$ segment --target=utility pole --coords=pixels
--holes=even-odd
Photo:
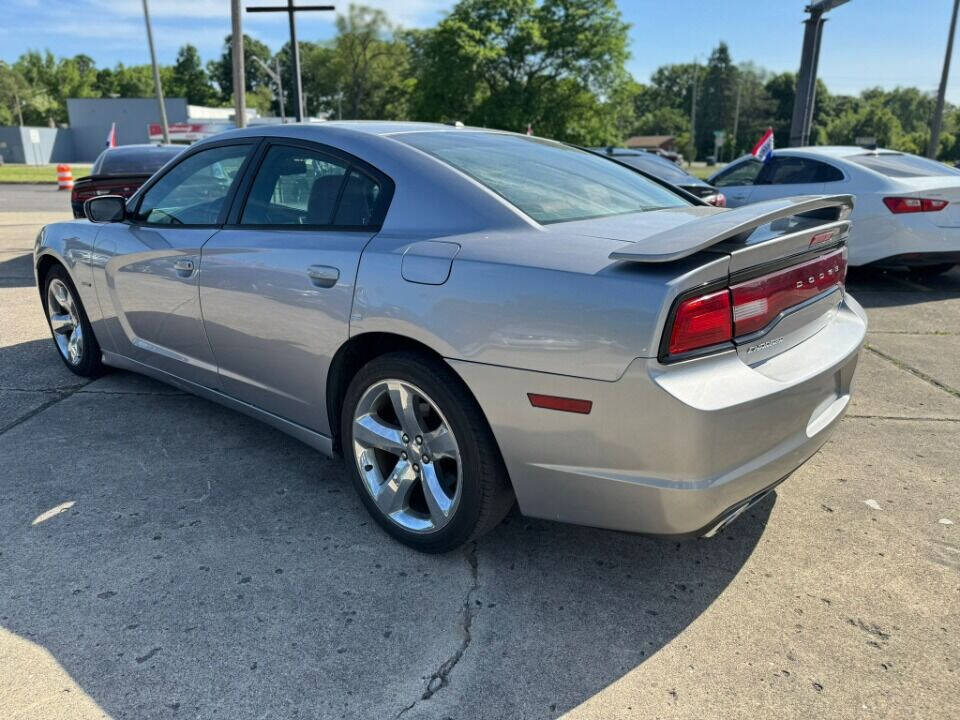
[[[300,66],[299,51],[296,34],[295,13],[303,11],[335,11],[335,6],[327,5],[294,6],[294,0],[287,0],[286,6],[261,6],[247,7],[247,12],[284,12],[288,13],[293,80],[292,84],[295,115],[298,122],[302,122],[304,118],[304,107]]]
[[[927,158],[935,159],[937,153],[942,124],[942,120],[946,89],[948,78],[959,6],[960,0],[954,0],[952,15],[946,51],[938,93],[927,152]]]
[[[277,94],[280,111],[281,123],[285,123],[284,101],[283,94],[279,63],[278,59],[275,60],[276,64],[276,70],[272,69],[262,60],[258,57],[254,55],[252,59],[261,66],[277,87]]]
[[[738,80],[732,136],[730,144],[730,159],[733,160],[735,156],[737,140],[739,118],[741,102],[742,88],[742,78],[738,79]]]
[[[156,94],[159,106],[163,139],[164,144],[170,144],[169,134],[169,130],[158,65],[157,63],[147,0],[142,0],[149,50],[151,58],[152,68]]]
[[[698,66],[695,59],[693,67],[692,89],[690,122],[691,130],[692,154],[690,161],[692,162],[696,159],[697,149],[696,126],[696,110],[697,90]]]
[[[850,0],[817,0],[806,6],[809,17],[804,23],[805,27],[800,67],[798,72],[790,135],[790,146],[801,146],[809,144],[809,138],[812,122],[815,98],[818,64],[823,25],[825,21],[823,15],[830,10]]]
[[[232,23],[231,48],[235,111],[235,124],[238,129],[246,126],[245,77],[244,41],[242,26],[242,9],[239,0],[231,0],[231,19]]]

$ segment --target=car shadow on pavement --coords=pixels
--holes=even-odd
[[[32,287],[36,285],[33,272],[32,255],[28,254],[18,255],[8,259],[0,260],[0,287]]]
[[[254,420],[139,377],[117,371],[58,400],[0,436],[0,652],[7,684],[29,683],[34,716],[52,714],[64,688],[77,687],[112,717],[166,718],[179,711],[195,717],[340,717],[391,718],[411,706],[409,717],[429,717],[455,698],[453,717],[557,717],[622,677],[676,637],[711,605],[744,565],[761,536],[775,499],[772,495],[714,540],[669,541],[528,519],[515,512],[491,534],[465,549],[442,556],[420,555],[392,541],[367,517],[341,465]],[[53,660],[39,668],[1,646],[13,637],[49,652]]]
[[[846,287],[864,308],[878,308],[902,306],[934,302],[952,298],[960,297],[960,267],[956,267],[947,273],[929,278],[918,278],[905,271],[867,267],[849,268]]]

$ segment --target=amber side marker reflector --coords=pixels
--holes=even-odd
[[[528,398],[532,406],[547,409],[583,414],[589,414],[592,408],[592,401],[532,393],[528,393]]]

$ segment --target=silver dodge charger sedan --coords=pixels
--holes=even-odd
[[[73,373],[93,377],[107,365],[149,375],[263,420],[329,455],[343,455],[363,503],[388,534],[421,551],[445,552],[494,527],[516,501],[525,515],[620,530],[665,535],[712,535],[777,485],[822,446],[848,405],[853,374],[867,327],[863,310],[844,290],[850,196],[807,196],[772,200],[733,210],[714,208],[626,167],[561,143],[509,133],[432,124],[370,122],[332,123],[239,129],[196,144],[164,166],[130,199],[104,195],[87,201],[84,220],[47,225],[36,240],[34,269],[58,353]]]

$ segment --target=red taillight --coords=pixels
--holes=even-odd
[[[901,214],[923,212],[937,212],[947,207],[948,201],[939,199],[908,197],[884,197],[883,202],[893,214]]]
[[[728,288],[715,292],[683,300],[679,305],[675,314],[669,345],[669,354],[676,355],[732,340],[732,323],[730,294]]]
[[[845,251],[840,249],[801,264],[770,273],[732,286],[734,333],[738,337],[762,329],[778,316],[782,311],[801,303],[835,286],[843,286],[847,265]]]
[[[835,287],[843,287],[847,269],[846,248],[842,247],[795,265],[735,284],[730,287],[682,300],[677,307],[669,337],[668,354],[674,357],[700,349],[719,345],[764,329],[783,312]]]
[[[587,400],[532,393],[528,393],[528,398],[532,406],[540,408],[583,414],[589,414],[592,408],[592,401]]]

